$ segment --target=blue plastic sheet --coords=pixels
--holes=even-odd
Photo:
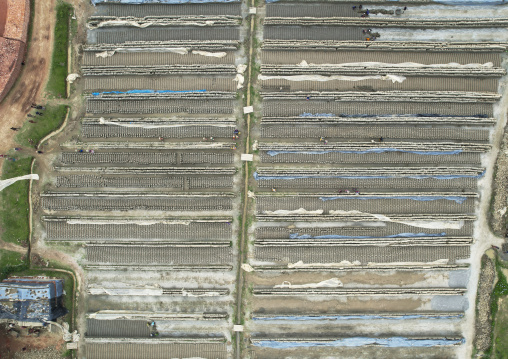
[[[318,178],[331,178],[354,179],[379,179],[398,178],[395,176],[356,176],[334,175],[325,176],[321,175],[315,175],[293,176],[261,176],[256,172],[254,172],[253,176],[255,180],[291,180],[295,179]],[[420,179],[426,179],[430,178],[439,179],[447,179],[470,178],[476,178],[478,179],[484,176],[485,171],[484,171],[478,175],[431,175],[411,176],[407,176],[403,178]]]
[[[310,341],[304,342],[284,342],[268,340],[253,342],[255,346],[277,349],[285,349],[301,347],[318,347],[322,346],[333,347],[357,347],[369,345],[376,345],[384,347],[423,347],[446,346],[461,344],[466,341],[463,339],[414,339],[403,337],[375,338],[365,337],[349,337],[327,342],[314,342]]]
[[[355,236],[333,235],[327,235],[313,236],[306,234],[295,233],[291,233],[289,236],[290,239],[358,239],[381,238],[402,238],[425,237],[442,237],[446,236],[446,232],[439,233],[401,233],[392,235],[384,236],[378,237],[380,236]]]
[[[425,315],[415,314],[413,315],[392,316],[388,315],[358,315],[314,316],[285,316],[263,317],[253,317],[252,319],[256,321],[274,321],[278,320],[293,321],[317,321],[326,320],[330,321],[332,320],[336,321],[355,320],[400,320],[423,319],[441,320],[458,319],[462,318],[464,314],[448,315]]]
[[[318,113],[314,114],[310,113],[305,113],[298,115],[301,117],[334,117],[337,115],[330,113]]]
[[[425,151],[407,150],[403,150],[395,148],[374,148],[366,150],[361,151],[347,150],[336,150],[314,151],[272,151],[274,150],[267,151],[267,154],[272,157],[281,154],[291,153],[298,154],[315,154],[317,155],[331,153],[359,154],[379,153],[392,152],[399,152],[416,154],[421,155],[435,155],[433,156],[442,155],[455,155],[459,154],[463,152],[462,150],[444,151]]]
[[[207,91],[207,90],[202,89],[204,90],[184,90],[180,91],[164,90],[140,90],[118,91],[96,92],[91,93],[94,96],[98,96],[102,94],[151,94],[172,93],[203,93]]]
[[[370,200],[381,199],[393,199],[410,200],[423,201],[446,200],[455,201],[456,203],[461,204],[468,199],[464,196],[391,196],[393,197],[385,196],[361,196],[343,195],[345,196],[323,197],[318,197],[323,201],[335,200],[342,199]]]

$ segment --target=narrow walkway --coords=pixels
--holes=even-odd
[[[247,254],[247,235],[248,227],[246,223],[248,212],[248,194],[249,170],[248,161],[244,161],[244,179],[243,206],[241,230],[241,241],[239,245],[237,272],[236,315],[236,324],[241,325],[244,313],[242,308],[244,283],[245,279],[243,273],[242,264],[246,262]],[[247,93],[246,106],[251,106],[251,92],[252,70],[253,61],[254,31],[254,27],[256,19],[256,14],[249,15],[250,21],[248,75],[248,80],[246,85]],[[247,126],[246,141],[244,153],[249,155],[250,149],[250,130],[251,114],[247,114]],[[243,336],[241,332],[236,332],[236,359],[242,359],[241,344],[243,340]],[[251,0],[251,7],[254,7],[254,0]]]

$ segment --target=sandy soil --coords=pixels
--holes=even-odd
[[[303,298],[295,298],[287,297],[280,299],[276,298],[253,297],[252,301],[252,311],[261,314],[282,313],[287,314],[291,314],[295,313],[302,314],[302,309],[305,308],[305,314],[318,313],[354,313],[358,312],[365,313],[394,312],[413,312],[418,310],[423,304],[421,298],[409,299],[373,299],[363,300],[359,297],[337,298],[326,300],[318,297],[314,300],[310,301]]]
[[[338,278],[344,285],[353,284],[354,287],[365,285],[372,286],[387,285],[392,286],[405,285],[409,285],[425,281],[426,277],[424,273],[406,272],[402,272],[394,274],[390,273],[382,274],[362,272],[364,273],[346,273],[342,274],[332,273],[327,274],[321,273],[310,273],[306,272],[286,273],[271,276],[264,273],[250,273],[247,280],[256,286],[271,286],[281,284],[284,280],[294,284],[298,284],[315,283],[332,278]]]
[[[250,358],[263,359],[271,359],[275,357],[279,358],[292,359],[351,359],[364,358],[387,359],[399,358],[402,359],[434,359],[453,358],[451,351],[454,349],[445,347],[439,348],[434,347],[432,348],[381,348],[377,346],[368,346],[359,348],[358,347],[352,348],[342,347],[338,348],[328,347],[318,349],[314,348],[278,349],[274,350],[266,348],[254,347],[250,353]]]

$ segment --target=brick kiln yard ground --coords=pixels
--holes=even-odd
[[[68,125],[62,133],[49,141],[37,165],[41,177],[34,198],[36,251],[65,252],[68,262],[80,267],[82,289],[79,300],[80,358],[160,358],[164,357],[253,358],[375,357],[380,358],[467,358],[471,353],[474,325],[474,305],[481,253],[502,240],[490,234],[486,221],[493,171],[506,120],[505,72],[508,8],[485,5],[482,9],[407,1],[408,10],[397,17],[390,13],[405,4],[375,3],[353,11],[351,2],[285,2],[257,5],[257,15],[250,17],[247,2],[195,4],[113,4],[100,2],[81,11],[89,16],[87,37],[74,72],[80,72]],[[243,169],[239,153],[254,152],[254,163]],[[256,107],[248,128],[242,108],[245,104]],[[245,263],[245,279],[237,281],[237,269]],[[245,324],[243,334],[233,332],[233,324]],[[244,77],[243,89],[237,90],[238,79]],[[368,6],[371,17],[360,17]],[[152,93],[126,92],[143,89]],[[373,43],[365,37],[379,36]],[[244,71],[252,59],[254,67]]]

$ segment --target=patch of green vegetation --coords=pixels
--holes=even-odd
[[[490,307],[492,320],[491,323],[492,328],[491,335],[491,345],[489,349],[481,353],[481,358],[488,359],[508,359],[508,342],[506,342],[506,337],[508,333],[508,284],[507,279],[502,270],[502,269],[507,267],[507,264],[503,262],[496,256],[495,261],[495,265],[497,277],[497,281],[492,293]]]
[[[29,191],[29,181],[25,180],[21,180],[7,187],[0,192],[1,207],[0,210],[0,223],[3,230],[1,237],[3,241],[18,244],[28,244],[29,238],[29,205],[28,201]],[[2,170],[2,179],[6,179],[19,176],[30,174],[31,170],[32,157],[26,157],[24,158],[16,159],[16,161],[5,161]]]
[[[508,334],[508,304],[506,300],[508,295],[508,282],[502,270],[503,266],[497,256],[495,262],[496,264],[496,269],[498,280],[493,290],[491,306],[492,324],[493,347],[495,348],[494,353],[492,353],[492,349],[488,351],[491,357],[498,359],[508,359],[508,343],[505,338]],[[501,301],[501,308],[498,306]]]
[[[72,5],[64,2],[58,2],[56,9],[56,16],[57,16],[54,34],[54,45],[50,75],[47,86],[46,91],[50,94],[56,97],[62,98],[66,98],[66,78],[68,74],[68,53],[69,33],[70,17],[73,11]]]
[[[16,265],[20,264],[22,255],[19,253],[14,251],[10,251],[2,249],[0,249],[0,267],[3,267],[9,265]]]
[[[46,136],[60,127],[64,121],[69,107],[61,105],[62,106],[46,106],[45,110],[38,110],[43,112],[43,116],[38,116],[35,123],[30,123],[27,120],[19,132],[15,139],[22,146],[27,146],[32,147],[37,144]]]
[[[246,230],[247,230],[252,226],[253,220],[253,216],[248,215],[246,218]]]
[[[498,231],[497,232],[494,228],[494,219],[495,203],[495,199],[498,194],[498,191],[496,187],[496,182],[498,170],[498,166],[497,161],[494,167],[493,182],[493,188],[494,186],[491,196],[489,206],[489,210],[487,214],[488,216],[488,220],[489,226],[492,232],[499,236],[500,236],[504,235]],[[508,221],[508,215],[507,217],[506,214],[503,217],[504,221]]]
[[[27,52],[31,45],[32,34],[33,32],[33,27],[35,11],[35,0],[30,0],[30,17],[28,29],[27,34]]]
[[[28,269],[28,263],[26,259],[22,259],[23,255],[17,252],[0,249],[0,281],[8,277],[11,273]]]
[[[260,74],[261,70],[261,65],[255,61],[253,61],[252,64],[252,78],[255,79]]]
[[[493,319],[498,310],[498,300],[502,297],[508,295],[508,283],[506,278],[502,270],[502,267],[497,257],[495,261],[496,263],[496,270],[498,279],[493,291],[492,300],[493,301],[491,307],[492,315]]]
[[[494,331],[494,357],[498,359],[508,359],[508,342],[506,339],[508,335],[508,301],[506,297],[502,299],[498,309],[497,318],[496,316]]]

